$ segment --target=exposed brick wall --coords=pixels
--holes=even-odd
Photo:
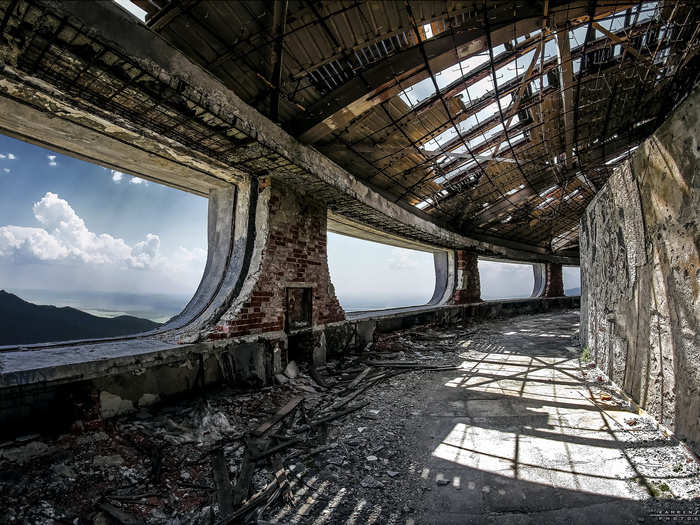
[[[562,266],[561,264],[551,263],[545,263],[545,284],[542,296],[545,297],[559,297],[564,296]]]
[[[289,284],[308,283],[312,288],[312,324],[317,325],[344,320],[345,314],[336,297],[330,278],[327,260],[327,220],[325,208],[309,202],[286,188],[275,186],[270,189],[269,210],[269,228],[267,242],[263,250],[261,266],[257,282],[250,296],[233,318],[218,325],[210,338],[221,338],[284,330],[285,324],[286,289]]]
[[[475,253],[462,250],[456,250],[456,281],[455,292],[452,300],[452,304],[463,304],[477,302],[481,302],[480,293],[480,279],[478,267],[478,258]]]

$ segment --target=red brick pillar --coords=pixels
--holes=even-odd
[[[545,263],[544,268],[545,276],[544,289],[541,296],[544,297],[560,297],[564,296],[563,282],[562,269],[562,265],[557,263]]]
[[[455,250],[456,265],[455,282],[455,289],[452,304],[463,304],[477,302],[481,302],[480,293],[480,280],[478,266],[478,258],[475,253],[462,250]]]
[[[345,314],[336,297],[330,278],[327,260],[327,211],[325,207],[297,194],[281,184],[275,186],[268,183],[260,188],[257,206],[260,212],[256,216],[256,246],[251,256],[246,278],[240,292],[233,299],[227,311],[221,316],[212,332],[207,336],[211,339],[219,339],[272,332],[292,331],[302,328],[313,328],[345,319]]]

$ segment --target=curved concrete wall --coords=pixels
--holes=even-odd
[[[582,340],[591,350],[599,366],[639,404],[663,423],[672,427],[679,436],[695,442],[696,450],[700,441],[700,335],[697,330],[700,317],[700,238],[698,231],[700,204],[700,90],[696,90],[654,134],[639,147],[630,160],[620,167],[588,207],[581,224]]]

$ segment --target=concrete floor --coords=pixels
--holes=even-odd
[[[450,481],[446,486],[436,486],[423,501],[419,523],[634,523],[667,506],[648,501],[652,494],[664,497],[698,497],[697,463],[689,466],[689,455],[645,417],[639,417],[634,409],[613,393],[611,401],[601,401],[601,394],[611,390],[600,384],[596,370],[580,368],[577,349],[569,344],[578,326],[576,314],[561,315],[542,315],[498,323],[479,331],[476,337],[462,344],[466,349],[461,373],[436,376],[423,387],[420,397],[426,400],[425,413],[416,436],[416,453],[427,457],[421,476],[427,480],[438,478]]]
[[[398,422],[406,440],[396,447],[397,455],[389,458],[388,468],[400,471],[405,480],[390,479],[377,470],[370,471],[384,486],[362,491],[351,478],[350,469],[362,470],[362,459],[350,458],[345,479],[341,471],[323,491],[328,498],[341,493],[329,503],[306,498],[277,516],[279,523],[403,523],[411,524],[620,523],[657,522],[656,513],[700,512],[698,466],[690,453],[646,416],[641,415],[600,376],[600,371],[580,365],[578,341],[578,311],[563,313],[527,316],[480,325],[466,336],[454,331],[450,351],[441,346],[442,365],[449,354],[461,370],[402,376],[399,384],[382,390],[367,409],[379,409],[383,425]],[[363,416],[356,416],[358,420],[346,422],[338,430],[338,441],[351,438]],[[383,438],[378,434],[367,436],[365,455]],[[423,340],[422,356],[430,356],[429,343]]]

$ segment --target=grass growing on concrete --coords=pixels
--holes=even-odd
[[[591,354],[590,349],[587,345],[583,350],[580,356],[580,360],[583,362],[590,362],[592,358]]]

